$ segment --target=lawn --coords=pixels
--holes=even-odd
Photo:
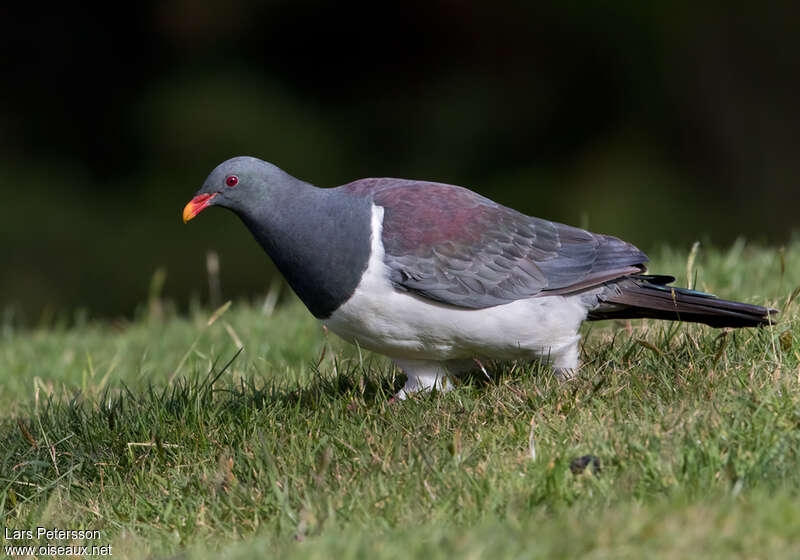
[[[327,334],[295,300],[277,306],[236,301],[215,311],[197,305],[184,317],[154,296],[133,321],[71,321],[69,327],[51,322],[30,330],[0,324],[0,505],[5,533],[39,527],[98,530],[98,538],[49,539],[52,545],[110,545],[114,557],[172,557],[198,558],[268,556],[322,558],[578,557],[583,558],[800,557],[800,333],[795,289],[800,285],[800,241],[783,250],[738,244],[723,251],[701,248],[693,260],[686,251],[656,250],[650,271],[692,277],[696,287],[727,297],[782,308],[777,326],[726,332],[701,326],[643,321],[587,324],[581,377],[562,385],[537,363],[496,364],[488,374],[465,379],[454,392],[421,396],[402,403],[387,402],[404,380],[384,358],[348,346]],[[573,473],[574,460],[591,454],[597,462]],[[3,546],[28,544],[31,540],[4,538]]]

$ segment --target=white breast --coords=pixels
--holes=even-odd
[[[389,280],[389,271],[384,261],[384,250],[382,241],[383,207],[373,205],[371,225],[371,254],[367,269],[353,295],[324,322],[329,329],[344,339],[393,358],[443,360],[470,358],[508,359],[548,357],[559,367],[575,367],[577,363],[577,330],[587,313],[576,296],[549,296],[524,299],[486,309],[467,309],[441,304],[395,288]]]

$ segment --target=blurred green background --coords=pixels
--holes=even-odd
[[[206,251],[219,253],[223,298],[263,295],[275,270],[235,216],[216,208],[184,226],[180,212],[211,169],[225,158],[245,154],[261,157],[318,186],[332,186],[370,175],[421,178],[464,185],[524,212],[620,236],[647,250],[666,244],[686,247],[697,238],[724,246],[739,236],[780,245],[796,227],[798,183],[800,176],[800,26],[792,3],[726,4],[724,9],[696,2],[572,2],[499,4],[461,1],[386,4],[297,1],[254,2],[169,0],[93,9],[64,5],[3,6],[3,84],[0,108],[0,183],[2,190],[0,305],[6,320],[35,325],[82,311],[92,317],[127,317],[146,299],[156,270],[166,272],[163,295],[181,309],[191,300],[208,302]]]

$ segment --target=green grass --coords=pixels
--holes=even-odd
[[[28,529],[38,526],[99,529],[103,538],[84,544],[112,544],[114,557],[213,557],[292,556],[309,558],[406,557],[449,558],[454,556],[623,558],[658,557],[800,557],[800,352],[797,301],[787,302],[800,281],[800,242],[784,251],[737,245],[723,252],[702,249],[688,272],[686,253],[661,250],[651,270],[695,276],[697,286],[727,297],[783,308],[780,323],[770,328],[725,332],[700,326],[645,322],[594,323],[587,328],[580,379],[562,385],[537,364],[498,365],[490,379],[473,376],[449,394],[422,396],[403,403],[386,402],[404,380],[384,358],[354,349],[327,335],[296,301],[267,314],[260,306],[237,302],[210,321],[211,311],[195,308],[188,318],[161,312],[157,301],[133,323],[87,322],[78,326],[22,330],[0,325],[0,504],[6,529]],[[601,471],[572,475],[570,461],[589,453],[601,459]],[[530,434],[534,433],[536,460],[531,459]]]

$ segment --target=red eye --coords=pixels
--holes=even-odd
[[[235,187],[238,183],[239,180],[237,176],[233,175],[231,175],[226,178],[225,182],[228,187]]]

